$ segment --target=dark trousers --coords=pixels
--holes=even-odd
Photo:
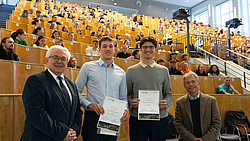
[[[99,134],[97,134],[97,125],[99,117],[95,112],[91,111],[85,111],[84,119],[83,124],[82,131],[82,135],[83,141],[116,141],[117,137],[115,136]]]
[[[168,124],[167,122],[167,118],[163,118],[159,120],[161,121],[140,120],[139,121],[137,117],[130,116],[129,125],[130,125],[129,129],[130,137],[130,141],[148,141],[149,138],[149,141],[165,141],[167,136],[167,128]]]

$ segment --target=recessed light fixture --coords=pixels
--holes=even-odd
[[[114,2],[114,5],[117,6],[119,4],[116,2]]]
[[[114,1],[116,0],[112,0],[110,1]]]
[[[189,2],[189,0],[186,0],[186,2]]]
[[[165,8],[166,11],[168,11],[168,8]]]

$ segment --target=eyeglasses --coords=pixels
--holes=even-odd
[[[197,80],[191,80],[193,81],[188,81],[184,83],[187,85],[194,84],[198,82]]]
[[[146,48],[153,49],[155,48],[155,46],[142,46],[143,49],[148,49]]]
[[[68,59],[64,57],[62,58],[59,57],[55,55],[56,56],[52,56],[48,57],[51,58],[55,61],[59,61],[61,59],[62,62],[67,62],[68,60]]]

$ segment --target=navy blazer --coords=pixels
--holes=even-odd
[[[23,135],[22,133],[21,141],[62,141],[66,136],[70,128],[74,129],[77,133],[77,137],[80,133],[82,120],[82,116],[83,112],[80,108],[80,103],[77,88],[74,82],[69,79],[65,76],[65,80],[70,91],[72,96],[72,102],[71,111],[68,107],[65,99],[63,94],[60,89],[56,81],[47,69],[46,71],[41,72],[33,75],[28,78],[25,85],[22,96],[26,116]]]

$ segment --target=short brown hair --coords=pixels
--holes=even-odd
[[[186,56],[188,56],[188,54],[183,54],[182,57],[183,58]]]
[[[156,47],[154,48],[157,48],[157,41],[153,38],[155,37],[149,36],[147,36],[143,38],[140,42],[140,47],[142,47],[142,46],[145,42],[149,42],[154,43],[152,44]]]
[[[93,43],[97,42],[98,44],[98,40],[96,38],[95,40],[94,38]]]
[[[160,57],[157,61],[157,64],[161,63],[159,62],[164,62],[165,64],[165,61],[161,58]]]
[[[111,37],[107,36],[103,36],[99,41],[99,48],[101,48],[101,43],[104,41],[111,41],[114,45],[114,43]]]

